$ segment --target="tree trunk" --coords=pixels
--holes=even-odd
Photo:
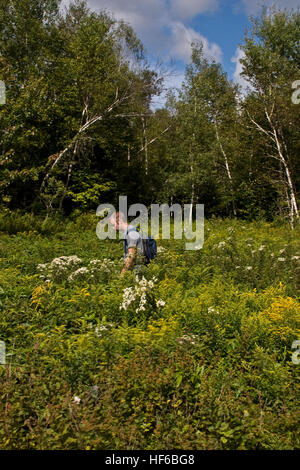
[[[230,191],[233,199],[234,196],[233,183],[233,182],[229,164],[226,152],[225,151],[220,138],[218,129],[218,125],[216,115],[214,121],[216,137],[222,154],[224,158],[225,165],[227,174],[229,181],[230,187]],[[237,215],[234,200],[232,200],[233,211],[235,218]]]
[[[289,202],[290,200],[289,209],[289,215],[290,223],[292,230],[294,227],[294,221],[295,215],[297,220],[299,220],[299,212],[290,170],[288,165],[287,160],[284,155],[278,134],[278,131],[273,123],[271,116],[274,108],[273,105],[271,115],[265,107],[265,114],[270,125],[271,131],[268,131],[256,122],[254,120],[248,113],[250,119],[252,123],[272,141],[275,146],[278,156],[279,157],[273,157],[280,161],[284,169],[285,177],[285,182],[288,192]],[[283,145],[287,153],[287,148],[283,140]]]
[[[274,140],[280,160],[283,166],[285,171],[286,179],[290,200],[290,223],[292,230],[294,227],[294,217],[296,216],[297,219],[299,219],[299,212],[296,199],[295,193],[291,176],[288,164],[286,159],[284,156],[276,127],[273,125],[272,120],[266,108],[265,111],[267,118],[272,130],[272,135],[274,136]]]
[[[145,117],[142,117],[143,133],[143,144],[145,156],[145,172],[147,176],[148,174],[148,147],[146,129],[146,124]]]
[[[40,194],[41,194],[48,179],[52,170],[69,151],[74,145],[76,146],[78,141],[83,133],[96,123],[104,119],[104,115],[108,114],[119,104],[127,98],[119,99],[117,98],[105,111],[103,114],[95,115],[94,117],[87,120],[84,125],[81,126],[76,134],[71,141],[58,155],[55,159],[51,167],[45,176],[40,187]],[[83,115],[86,111],[86,105],[83,111]]]
[[[190,204],[189,221],[189,223],[192,223],[193,205],[194,205],[195,187],[193,176],[193,165],[191,165],[192,183],[191,201]]]

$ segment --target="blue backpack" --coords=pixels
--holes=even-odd
[[[146,260],[146,264],[149,264],[152,259],[154,259],[157,253],[157,244],[155,240],[152,236],[148,236],[145,240],[143,237],[144,256],[145,254]]]
[[[143,253],[145,257],[146,263],[147,264],[149,264],[152,259],[154,259],[157,253],[157,244],[155,240],[152,236],[147,236],[147,238],[144,238],[141,234],[143,245]],[[126,248],[127,242],[126,244],[126,239],[124,239],[124,247],[126,252]],[[141,231],[136,228],[135,229],[136,231],[140,233],[140,232]]]

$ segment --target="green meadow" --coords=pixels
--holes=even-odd
[[[0,298],[1,302],[0,339],[6,345],[6,364],[0,365],[0,449],[295,449],[300,447],[299,424],[299,368],[296,351],[292,349],[293,342],[300,339],[300,317],[299,298],[300,260],[299,227],[292,231],[288,225],[261,221],[252,222],[213,218],[205,221],[205,238],[203,250],[185,251],[185,240],[157,240],[159,252],[140,278],[131,272],[120,278],[123,247],[120,240],[98,240],[95,231],[98,217],[87,214],[65,220],[49,218],[46,222],[34,216],[6,213],[0,218]]]

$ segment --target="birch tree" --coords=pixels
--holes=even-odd
[[[264,10],[261,17],[253,20],[251,34],[245,38],[243,49],[245,53],[245,57],[242,61],[244,68],[243,75],[247,77],[254,89],[251,95],[245,102],[245,109],[253,129],[257,131],[265,142],[267,156],[278,162],[278,168],[283,168],[284,180],[283,194],[286,198],[286,204],[288,209],[290,225],[294,228],[295,220],[299,220],[299,211],[297,199],[297,189],[295,183],[295,174],[293,170],[296,165],[293,141],[290,137],[292,127],[296,128],[299,115],[298,110],[291,100],[291,85],[300,72],[300,52],[299,37],[300,17],[299,13],[279,12],[274,9],[270,15]]]
[[[40,199],[48,209],[62,208],[64,197],[74,197],[72,185],[74,173],[86,166],[86,183],[94,185],[88,191],[111,187],[106,181],[94,181],[88,169],[96,147],[106,146],[105,151],[113,157],[116,174],[122,148],[126,148],[126,162],[128,166],[128,145],[135,146],[134,131],[130,131],[130,120],[138,118],[145,109],[140,106],[140,101],[149,102],[153,93],[158,90],[160,79],[156,73],[149,69],[144,56],[143,47],[130,26],[121,21],[117,21],[108,13],[94,13],[89,10],[85,1],[75,0],[62,15],[58,13],[59,0],[9,0],[0,2],[0,54],[1,76],[7,86],[7,105],[0,108],[0,189],[6,197],[11,208],[18,207],[28,208],[32,205],[41,208]],[[131,164],[137,152],[135,147],[131,153]]]
[[[221,156],[222,166],[225,172],[229,189],[233,214],[237,216],[234,199],[234,183],[232,171],[233,149],[232,145],[235,139],[234,132],[237,122],[237,100],[238,88],[229,81],[226,74],[222,69],[221,65],[213,61],[209,61],[203,54],[203,48],[201,44],[193,44],[192,63],[190,70],[194,77],[193,79],[196,97],[202,110],[206,114],[208,121],[212,123],[215,135],[216,150]],[[223,180],[223,184],[227,182]]]
[[[66,52],[63,66],[67,72],[73,86],[73,92],[77,101],[81,106],[81,113],[72,123],[73,133],[66,141],[64,148],[56,154],[50,157],[48,170],[42,181],[40,189],[41,196],[53,169],[64,161],[69,160],[67,181],[69,180],[72,167],[78,149],[87,138],[92,138],[91,131],[95,130],[101,121],[116,117],[117,110],[120,116],[127,112],[140,87],[138,74],[132,71],[129,66],[129,55],[132,54],[137,61],[142,55],[142,45],[135,37],[131,28],[123,23],[117,23],[105,13],[92,13],[87,15],[84,11],[80,19],[75,14],[74,6],[70,13],[60,22],[60,28],[65,37],[65,46]]]

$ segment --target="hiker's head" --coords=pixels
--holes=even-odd
[[[127,223],[125,216],[122,212],[117,212],[113,213],[109,220],[110,220],[110,222],[114,227],[117,230],[125,230],[128,224]]]

